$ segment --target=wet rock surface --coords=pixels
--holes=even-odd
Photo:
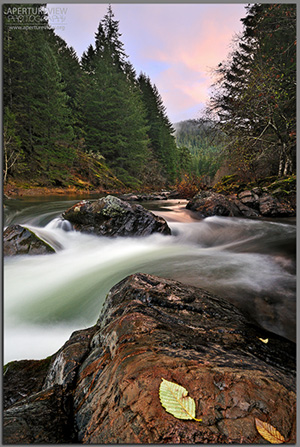
[[[105,236],[146,236],[156,232],[167,235],[171,234],[170,229],[164,219],[143,208],[140,204],[130,203],[113,196],[107,196],[94,202],[88,201],[82,201],[76,204],[63,213],[63,218],[71,222],[75,230]]]
[[[15,361],[8,363],[5,367],[3,377],[3,407],[6,408],[27,397],[37,392],[41,391],[50,363],[50,358],[40,360],[27,360]]]
[[[161,191],[159,192],[155,192],[147,194],[148,193],[142,194],[135,194],[131,193],[127,194],[120,195],[120,199],[127,201],[138,201],[142,202],[147,201],[166,200],[179,197],[179,193],[176,191]]]
[[[265,443],[257,431],[254,421],[256,417],[275,426],[290,443],[295,443],[296,423],[295,366],[295,344],[251,323],[230,303],[203,290],[146,274],[135,274],[126,278],[111,289],[96,325],[91,328],[75,332],[67,343],[51,359],[41,390],[9,407],[5,412],[4,439],[15,442],[69,442],[103,444],[168,443],[172,444],[213,443]],[[180,420],[165,411],[159,400],[159,388],[162,377],[186,387],[196,404],[196,418],[202,418],[202,422]],[[43,422],[33,420],[33,416],[38,411]],[[52,433],[48,422],[53,416]],[[30,434],[27,427],[35,425]]]
[[[186,208],[191,210],[196,211],[204,217],[215,216],[213,215],[224,216],[240,216],[241,214],[239,209],[236,204],[234,200],[228,198],[221,194],[209,191],[200,191],[187,204]]]
[[[3,382],[3,397],[4,409],[3,430],[5,443],[15,444],[48,443],[68,443],[77,442],[77,434],[74,422],[72,393],[74,389],[76,376],[78,368],[90,351],[90,341],[97,328],[97,326],[74,332],[69,339],[57,353],[47,359],[39,360],[26,360],[10,362],[5,367]]]
[[[3,252],[4,256],[23,255],[35,255],[42,254],[55,253],[55,250],[51,246],[41,239],[30,230],[20,225],[9,225],[5,230],[3,234]]]
[[[3,421],[3,435],[5,444],[24,444],[41,443],[45,444],[62,443],[71,443],[74,439],[74,435],[73,422],[71,417],[72,413],[72,400],[70,395],[65,392],[62,386],[57,385],[44,391],[39,392],[32,395],[25,400],[21,401],[10,407],[4,412]]]
[[[207,217],[215,215],[221,216],[246,217],[252,218],[259,217],[290,217],[296,215],[295,203],[284,198],[279,198],[261,188],[255,188],[252,190],[241,191],[238,195],[230,195],[226,196],[212,191],[201,191],[194,196],[187,204],[187,208],[197,212],[203,217]]]

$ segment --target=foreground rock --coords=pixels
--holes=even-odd
[[[255,426],[255,418],[268,422],[278,429],[285,438],[295,444],[296,422],[295,366],[295,344],[250,323],[233,305],[200,289],[183,285],[177,282],[143,274],[135,274],[120,282],[110,291],[97,324],[92,328],[76,332],[58,353],[52,357],[43,385],[39,391],[9,407],[4,414],[4,441],[13,443],[24,442],[69,442],[103,444],[168,443],[172,444],[215,443],[264,443]],[[202,422],[180,420],[165,411],[159,400],[159,388],[162,377],[186,387],[196,404],[196,418],[202,418]],[[52,430],[48,423],[53,418]],[[34,414],[38,416],[37,420],[32,419]]]
[[[113,196],[107,196],[94,202],[86,201],[82,201],[74,205],[63,214],[63,218],[71,222],[76,230],[103,236],[146,236],[155,232],[167,235],[171,234],[170,229],[164,219],[155,215],[138,204],[131,204]]]
[[[72,409],[72,400],[70,395],[66,393],[62,386],[56,385],[56,386],[32,395],[20,403],[10,407],[5,411],[5,415],[3,423],[4,444],[30,444],[35,443],[37,444],[70,443],[74,441],[73,434],[73,422],[70,417]]]
[[[40,391],[42,388],[50,363],[50,358],[40,360],[22,360],[8,363],[4,369],[3,392],[4,396],[3,401],[3,407],[7,408],[19,401],[27,397]]]
[[[6,228],[3,235],[3,250],[4,256],[23,255],[34,255],[41,254],[54,253],[55,251],[51,246],[41,239],[32,231],[20,225],[11,225]]]
[[[207,217],[215,215],[221,216],[248,217],[290,217],[296,215],[295,207],[286,199],[282,198],[278,198],[270,193],[261,188],[255,188],[252,190],[247,190],[242,192],[237,195],[230,195],[226,196],[212,191],[201,191],[194,196],[187,204],[187,208],[197,212],[203,217]]]

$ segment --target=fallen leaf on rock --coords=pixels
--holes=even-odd
[[[188,396],[188,391],[183,387],[175,383],[166,380],[162,378],[162,381],[159,390],[159,395],[162,406],[172,415],[179,419],[186,419],[184,420],[192,419],[196,421],[202,421],[202,419],[195,419],[195,400]]]
[[[266,344],[267,342],[268,344],[269,339],[268,338],[266,339],[259,338],[259,340]]]
[[[266,440],[273,444],[280,444],[286,442],[285,439],[272,425],[255,418],[255,421],[256,427],[260,435]]]

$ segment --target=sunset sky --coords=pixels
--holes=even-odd
[[[231,49],[230,45],[234,36],[242,31],[242,24],[239,20],[246,15],[246,4],[221,4],[214,3],[202,4],[198,3],[180,4],[172,3],[116,4],[112,3],[112,7],[115,17],[119,22],[119,27],[126,52],[137,73],[143,72],[150,76],[151,80],[157,87],[167,109],[167,113],[171,122],[175,123],[182,120],[200,117],[200,112],[208,98],[209,87],[212,83],[211,70],[226,58]],[[68,44],[74,48],[79,58],[89,45],[94,43],[94,36],[100,21],[106,13],[108,4],[51,4],[47,5],[50,23],[55,26],[56,33],[62,37]],[[64,8],[60,15],[54,13],[53,7]]]

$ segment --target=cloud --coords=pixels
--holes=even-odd
[[[116,20],[118,20],[126,53],[139,75],[140,70],[149,75],[152,81],[157,87],[164,101],[169,117],[171,121],[180,120],[180,116],[186,116],[187,112],[201,108],[208,97],[208,91],[212,81],[210,70],[226,59],[229,52],[232,37],[243,29],[240,19],[246,15],[244,4],[162,4],[158,3],[130,4],[111,4]],[[64,4],[68,9],[66,30],[60,34],[69,44],[73,46],[80,58],[90,43],[94,44],[94,37],[99,22],[106,13],[108,4]]]

